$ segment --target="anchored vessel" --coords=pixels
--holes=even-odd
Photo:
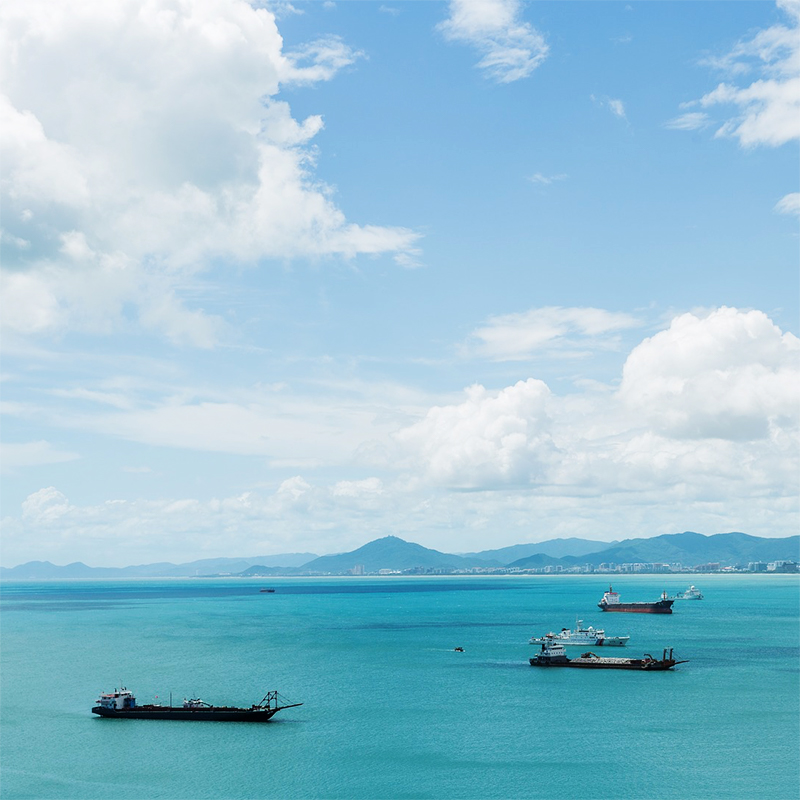
[[[541,637],[534,637],[530,639],[530,644],[545,644],[549,642],[556,642],[568,646],[626,646],[630,636],[621,636],[611,637],[606,635],[604,629],[596,629],[591,626],[583,629],[581,620],[576,620],[576,626],[574,630],[563,628],[557,633],[549,633]]]
[[[699,600],[703,599],[703,595],[701,591],[697,589],[693,584],[688,589],[683,592],[676,594],[674,599],[679,600]]]
[[[103,717],[145,719],[199,720],[265,722],[281,710],[302,705],[302,703],[280,704],[277,690],[268,692],[260,702],[248,708],[226,707],[217,707],[198,699],[184,699],[182,706],[177,707],[156,705],[137,705],[135,695],[124,687],[113,692],[101,694],[91,712]]]
[[[641,658],[613,658],[601,657],[591,652],[586,652],[578,658],[571,659],[567,658],[564,646],[559,643],[548,643],[542,645],[541,652],[528,660],[531,666],[552,667],[568,667],[592,669],[615,669],[649,671],[665,671],[680,663],[686,663],[686,660],[678,661],[673,658],[673,649],[664,649],[661,659],[653,658],[650,654],[646,654]]]
[[[672,613],[672,607],[674,599],[669,598],[666,592],[663,592],[660,599],[655,602],[635,602],[621,603],[619,597],[619,593],[613,591],[613,587],[610,586],[608,591],[604,593],[602,598],[598,605],[602,611],[609,611],[643,613],[662,613],[667,614]]]

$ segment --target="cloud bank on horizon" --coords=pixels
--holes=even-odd
[[[796,289],[797,140],[800,136],[800,2],[724,4],[729,50],[708,55],[720,39],[717,7],[705,8],[693,40],[695,63],[680,66],[655,105],[649,81],[664,66],[648,35],[680,25],[681,10],[596,4],[583,22],[557,3],[528,6],[512,0],[457,0],[444,4],[401,4],[391,15],[367,4],[298,7],[289,15],[240,0],[60,5],[49,0],[10,1],[0,10],[2,151],[3,565],[39,558],[101,565],[290,551],[342,552],[388,532],[451,552],[566,536],[605,539],[693,530],[776,536],[796,533],[800,390]],[[588,46],[607,47],[598,63],[578,54]]]

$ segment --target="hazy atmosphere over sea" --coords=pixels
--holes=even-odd
[[[2,566],[37,560],[111,566],[259,554],[344,552],[389,534],[452,554],[571,536],[608,541],[688,531],[786,537],[798,531],[798,252],[800,100],[799,2],[598,3],[495,0],[433,2],[325,2],[6,0],[0,10],[2,157]]]

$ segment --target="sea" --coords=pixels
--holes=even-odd
[[[633,575],[613,578],[623,601],[656,600],[664,589],[673,595],[694,581],[706,599],[675,602],[673,615],[602,613],[596,606],[610,581],[604,576],[402,577],[135,580],[99,582],[4,582],[0,587],[0,797],[9,799],[83,798],[265,798],[398,799],[503,798],[687,800],[693,798],[796,800],[800,794],[800,579],[798,575]],[[532,636],[575,625],[576,619],[630,639],[627,649],[600,650],[600,655],[660,655],[666,646],[688,662],[661,673],[531,668]],[[140,702],[181,703],[186,696],[221,705],[251,706],[272,689],[303,706],[282,711],[267,724],[103,719],[90,713],[98,694],[125,685]]]

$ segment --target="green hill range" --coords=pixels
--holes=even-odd
[[[478,568],[538,569],[548,567],[567,569],[588,564],[595,568],[602,564],[661,563],[679,563],[688,568],[716,562],[722,567],[745,567],[751,562],[769,562],[781,560],[800,562],[800,536],[781,538],[761,538],[738,532],[723,533],[707,536],[693,531],[605,543],[582,539],[557,539],[461,555],[444,553],[392,536],[377,539],[347,553],[319,556],[308,553],[299,553],[259,557],[206,559],[178,565],[166,562],[118,568],[91,567],[79,562],[60,567],[40,560],[10,568],[0,568],[0,578],[21,580],[54,579],[96,579],[146,577],[178,577],[231,575],[245,577],[260,575],[347,574],[355,570],[373,574],[381,570],[403,571],[412,570],[468,570]]]

